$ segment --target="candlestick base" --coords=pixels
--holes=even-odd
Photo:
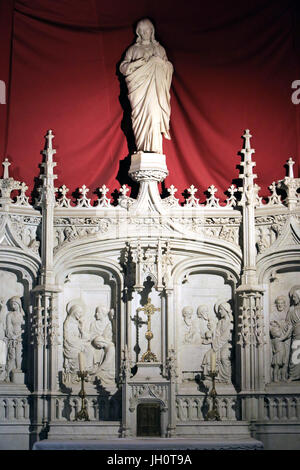
[[[155,354],[151,351],[147,351],[142,355],[141,362],[157,362],[157,358]]]
[[[79,394],[78,394],[81,399],[81,409],[80,411],[76,413],[74,421],[82,420],[86,421],[90,421],[87,409],[86,402],[86,398],[85,400],[86,394],[84,388],[84,383],[86,376],[87,378],[88,372],[86,371],[80,371],[79,370],[78,375],[81,381],[81,388]]]
[[[215,371],[211,371],[207,374],[212,378],[212,388],[209,394],[209,395],[212,399],[212,409],[208,411],[206,416],[205,419],[207,421],[212,421],[216,420],[217,421],[221,421],[220,415],[218,409],[217,401],[216,400],[217,394],[215,386],[215,379],[218,374],[218,370],[213,370]]]

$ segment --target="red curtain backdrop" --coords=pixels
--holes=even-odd
[[[117,69],[124,52],[134,39],[134,23],[144,17],[150,17],[155,23],[157,35],[175,69],[171,89],[171,141],[163,141],[170,176],[165,181],[166,188],[173,183],[178,189],[177,197],[183,200],[181,193],[193,183],[199,190],[197,197],[204,201],[203,193],[212,183],[219,188],[217,195],[223,201],[226,197],[223,193],[237,176],[240,157],[236,154],[242,145],[241,135],[246,127],[251,130],[256,163],[257,182],[262,188],[261,195],[268,195],[268,185],[286,175],[285,162],[291,155],[296,162],[294,169],[297,177],[299,169],[300,106],[292,103],[292,81],[300,79],[296,1],[261,1],[242,2],[235,0],[210,2],[199,0],[176,1],[172,0],[0,0],[0,79],[7,83],[7,105],[0,105],[0,158],[8,157],[12,163],[11,172],[15,179],[25,181],[31,190],[38,175],[45,132],[51,128],[55,135],[57,185],[66,184],[72,191],[86,183],[92,192],[103,184],[109,186],[110,192],[131,181],[127,174],[131,141],[128,119],[128,105]]]

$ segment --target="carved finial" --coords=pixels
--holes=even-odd
[[[177,189],[173,184],[167,189],[170,194],[170,196],[174,198],[175,196],[176,191],[177,193]]]
[[[16,203],[16,205],[27,206],[29,206],[29,198],[30,197],[26,196],[26,192],[28,189],[28,187],[25,182],[22,182],[19,189],[20,189],[20,194],[21,195],[17,196]]]
[[[248,129],[246,129],[244,134],[243,137],[245,140],[245,147],[243,147],[247,150],[251,150],[251,147],[250,140],[252,137],[251,133],[250,135],[250,130]]]
[[[57,201],[57,207],[71,207],[70,202],[71,204],[71,199],[67,198],[67,193],[69,192],[69,188],[66,187],[66,185],[63,185],[59,188],[55,190],[61,193],[61,199],[60,197]]]
[[[276,187],[276,182],[272,182],[272,183],[269,187],[269,188],[271,192],[271,196],[269,196],[268,201],[268,205],[271,205],[282,204],[281,200],[281,196],[277,194]]]
[[[97,206],[102,207],[110,207],[110,198],[107,198],[106,194],[108,193],[109,189],[104,183],[101,188],[99,188],[100,191],[102,195],[101,196],[97,201]]]
[[[109,190],[109,187],[108,189],[104,183],[100,189],[101,192],[103,196],[107,196],[106,195]]]
[[[288,168],[288,177],[290,178],[294,178],[293,165],[295,164],[295,160],[294,162],[291,156],[287,162]]]
[[[9,177],[9,167],[11,164],[8,160],[8,158],[4,158],[6,159],[2,162],[3,168],[4,166],[3,179],[8,179]]]
[[[228,194],[229,192],[230,197],[226,199],[227,204],[227,207],[232,207],[236,206],[237,202],[236,201],[235,193],[238,191],[236,187],[232,184],[228,189]]]
[[[129,191],[129,187],[128,189],[125,183],[120,189],[120,193],[121,193],[123,197],[127,197],[127,192]]]
[[[47,133],[45,139],[46,137],[47,143],[46,149],[48,150],[52,150],[53,149],[52,145],[52,141],[55,136],[53,134],[51,128]]]
[[[169,192],[170,196],[162,200],[162,204],[166,206],[172,207],[173,206],[178,206],[179,204],[179,198],[178,200],[175,196],[176,191],[177,193],[177,189],[173,184],[166,190]]]
[[[215,197],[215,193],[219,190],[213,185],[211,185],[207,190],[210,195],[210,196],[207,200],[206,205],[209,207],[219,207],[219,199]]]
[[[83,185],[79,190],[79,191],[82,195],[82,197],[77,200],[77,207],[89,207],[91,206],[90,201],[92,200],[87,198],[87,194],[89,191],[89,187],[88,189],[86,185]]]
[[[199,190],[193,185],[191,185],[187,190],[190,194],[191,195],[186,201],[186,206],[189,207],[195,207],[199,206],[199,199],[195,197],[195,193]]]

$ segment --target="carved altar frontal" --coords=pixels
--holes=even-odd
[[[132,198],[126,185],[120,188],[117,204],[113,206],[109,189],[103,183],[96,202],[91,204],[88,187],[83,186],[76,201],[69,198],[67,186],[55,187],[53,131],[47,133],[40,180],[39,197],[31,202],[26,194],[27,186],[10,176],[9,161],[3,161],[4,171],[0,184],[0,428],[2,448],[28,448],[39,439],[96,438],[134,437],[138,434],[137,410],[155,410],[161,437],[199,437],[212,405],[210,370],[216,370],[216,403],[221,422],[209,422],[209,430],[216,425],[221,439],[233,437],[234,422],[246,427],[251,422],[252,437],[262,440],[267,448],[271,439],[277,446],[288,447],[287,435],[296,449],[300,423],[300,361],[298,352],[300,340],[300,180],[294,177],[292,160],[288,160],[288,175],[270,184],[270,196],[263,201],[255,180],[251,135],[248,129],[244,135],[241,163],[240,184],[229,186],[226,202],[222,203],[214,185],[208,188],[208,197],[203,202],[192,184],[188,189],[185,204],[179,204],[174,186],[167,188],[169,196],[162,199],[157,186],[168,174],[166,157],[160,154],[139,152],[133,156],[129,173],[139,184],[138,198]],[[84,354],[86,405],[90,422],[74,421],[81,406],[79,372],[79,353]]]

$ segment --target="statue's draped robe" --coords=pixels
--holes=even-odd
[[[218,372],[217,380],[221,382],[230,383],[231,381],[231,363],[230,356],[232,333],[233,325],[230,318],[221,318],[218,322],[216,328],[213,339],[213,348],[216,352],[216,360]]]
[[[173,66],[167,59],[164,48],[158,44],[151,44],[150,49],[156,55],[151,57],[147,62],[135,66],[135,61],[143,57],[145,53],[145,49],[142,45],[136,44],[128,49],[125,59],[120,66],[120,71],[125,75],[128,92],[128,97],[131,105],[132,113],[132,126],[134,134],[137,151],[149,151],[162,154],[162,134],[168,139],[170,139],[169,131],[170,109],[170,88],[173,70]]]
[[[300,380],[300,364],[294,361],[293,351],[297,351],[298,347],[296,342],[300,340],[300,304],[291,306],[287,315],[287,322],[290,326],[292,341],[291,345],[292,349],[289,360],[289,374],[290,380]],[[295,341],[295,348],[293,348],[293,344]]]
[[[68,316],[64,323],[64,343],[63,343],[65,362],[65,367],[67,371],[79,371],[78,357],[79,353],[83,350],[82,343],[82,337],[78,321],[74,317]]]

